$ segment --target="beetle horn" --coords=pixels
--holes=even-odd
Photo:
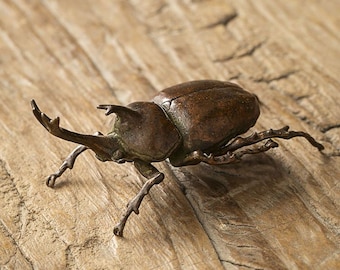
[[[60,121],[59,117],[52,119],[42,112],[41,112],[39,108],[33,99],[31,102],[33,113],[38,121],[43,125],[48,132],[55,136],[65,140],[80,144],[86,146],[94,151],[97,155],[110,160],[111,155],[116,149],[116,141],[113,137],[101,135],[89,135],[76,133],[60,127],[59,125]]]
[[[106,110],[105,115],[109,115],[113,113],[114,113],[123,118],[135,118],[139,116],[139,113],[136,111],[126,107],[117,105],[107,105],[103,104],[98,106],[97,105],[97,109],[101,109]]]

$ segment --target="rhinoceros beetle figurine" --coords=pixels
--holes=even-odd
[[[158,162],[168,159],[173,166],[180,166],[193,165],[203,162],[213,165],[236,163],[246,154],[254,154],[266,151],[279,145],[270,138],[277,138],[288,139],[299,136],[306,138],[312,145],[320,150],[325,148],[308,134],[304,132],[288,131],[288,125],[278,130],[271,130],[255,133],[245,138],[237,136],[244,133],[255,124],[260,113],[258,98],[234,83],[210,80],[203,80],[183,83],[167,88],[157,94],[151,102],[135,102],[126,106],[110,105],[99,105],[98,109],[106,110],[106,115],[116,114],[116,119],[112,131],[105,135],[99,132],[94,135],[84,135],[69,131],[60,127],[58,117],[52,120],[48,116],[41,112],[33,99],[31,103],[34,115],[41,124],[52,134],[62,139],[80,144],[66,159],[57,172],[48,176],[47,185],[53,187],[57,178],[61,176],[67,168],[72,169],[76,159],[83,151],[90,149],[95,152],[97,158],[101,161],[114,161],[118,163],[132,162],[136,168],[147,180],[137,195],[128,203],[126,211],[120,221],[114,228],[114,235],[122,236],[126,221],[132,212],[139,213],[140,204],[153,185],[161,183],[164,178],[164,174],[158,171],[151,163]],[[247,148],[247,146],[258,143],[266,139],[263,144],[257,147]]]

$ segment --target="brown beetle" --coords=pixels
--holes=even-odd
[[[72,169],[77,156],[87,149],[93,150],[100,161],[133,162],[137,170],[148,179],[143,186],[138,194],[128,203],[126,211],[119,223],[114,228],[114,235],[122,236],[126,221],[132,212],[139,213],[140,204],[153,185],[158,184],[164,179],[164,174],[158,171],[151,163],[163,161],[168,158],[171,164],[175,166],[193,165],[202,162],[214,165],[234,163],[240,160],[243,155],[261,153],[279,145],[270,138],[277,138],[288,139],[299,136],[306,138],[312,145],[320,150],[325,148],[308,134],[304,132],[288,131],[288,126],[279,129],[260,132],[244,138],[236,136],[244,133],[255,124],[260,113],[258,98],[235,84],[227,82],[208,80],[185,82],[166,89],[157,94],[151,102],[135,102],[126,106],[108,105],[99,105],[98,108],[106,110],[106,116],[114,112],[117,116],[113,129],[106,136],[98,132],[94,135],[85,135],[72,132],[60,127],[58,117],[52,120],[39,109],[33,99],[31,103],[34,115],[41,124],[52,134],[60,138],[80,144],[66,159],[57,172],[48,177],[47,186],[53,187],[57,178],[61,176],[67,168]],[[259,142],[265,140],[264,144],[254,148],[239,149]]]

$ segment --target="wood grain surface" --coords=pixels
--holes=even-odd
[[[202,0],[198,1],[160,0],[99,0],[95,1],[75,0],[1,0],[0,8],[0,269],[340,269],[339,187],[340,167],[340,60],[340,1],[270,1]],[[302,130],[310,133],[326,147],[322,154],[304,139],[276,140],[281,147],[265,153],[245,158],[241,163],[228,166],[201,165],[175,169],[165,162],[156,165],[166,176],[164,183],[153,188],[142,204],[139,216],[132,214],[126,226],[124,238],[114,237],[112,230],[128,202],[138,191],[145,180],[128,164],[100,163],[90,151],[80,156],[73,170],[65,173],[54,190],[45,186],[46,177],[57,169],[75,145],[49,135],[34,118],[29,103],[33,97],[42,110],[52,117],[61,116],[61,126],[78,132],[90,134],[109,131],[113,120],[96,109],[97,104],[108,103],[125,105],[136,100],[148,100],[165,87],[195,79],[216,79],[236,82],[257,95],[261,101],[261,115],[252,132],[290,125],[292,130]]]

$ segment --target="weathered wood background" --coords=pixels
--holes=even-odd
[[[0,269],[340,269],[339,229],[340,125],[340,1],[251,1],[219,0],[203,1],[155,0],[106,1],[62,0],[1,0],[0,5],[0,228]],[[166,162],[158,165],[166,175],[166,181],[154,188],[142,204],[140,216],[132,215],[126,227],[124,238],[114,237],[112,231],[128,200],[136,194],[144,181],[129,164],[100,163],[89,151],[80,157],[73,170],[65,173],[54,190],[45,186],[46,176],[55,171],[74,146],[49,135],[33,117],[29,102],[34,97],[43,111],[52,117],[60,116],[62,127],[84,133],[109,130],[110,120],[94,107],[102,103],[125,104],[138,100],[147,100],[163,88],[192,79],[217,79],[237,82],[258,95],[262,102],[262,113],[254,130],[282,127],[287,124],[293,129],[308,131],[326,147],[322,154],[303,139],[277,140],[282,147],[260,155],[249,157],[237,165],[217,167],[201,166],[172,169]]]

